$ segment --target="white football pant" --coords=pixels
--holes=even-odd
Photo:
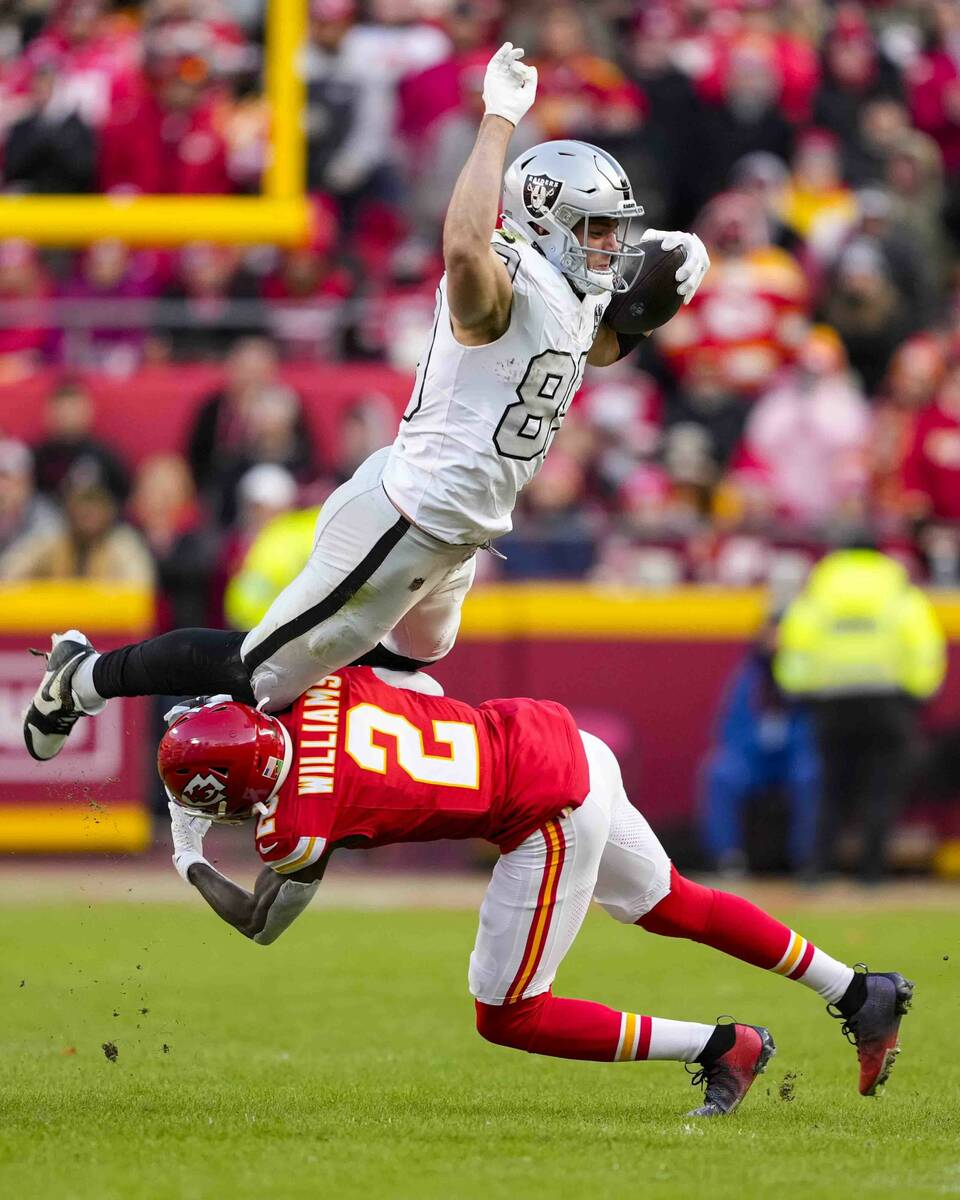
[[[369,652],[380,642],[398,655],[426,662],[440,659],[452,648],[459,628],[461,606],[474,578],[476,546],[453,545],[439,541],[407,521],[391,503],[380,482],[389,447],[370,455],[354,475],[331,495],[319,513],[313,550],[304,569],[276,598],[258,625],[245,638],[240,649],[258,702],[268,700],[267,708],[273,712],[288,706],[313,683]]]
[[[469,989],[475,998],[488,1005],[501,1005],[541,994],[550,987],[583,922],[592,898],[620,923],[635,923],[670,892],[670,859],[646,820],[628,801],[615,755],[603,741],[581,731],[590,771],[590,792],[580,807],[547,823],[497,862],[481,906],[479,929],[469,968]]]

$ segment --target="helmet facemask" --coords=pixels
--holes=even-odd
[[[568,232],[558,265],[566,277],[587,294],[618,293],[626,291],[640,267],[644,254],[643,248],[631,238],[633,218],[615,213],[590,213],[565,205],[559,205],[556,219]],[[591,224],[615,222],[616,250],[590,245]],[[589,260],[599,254],[607,259],[606,267],[591,266]]]
[[[627,291],[645,253],[632,237],[632,222],[643,215],[643,209],[633,198],[628,179],[619,164],[602,149],[583,142],[566,140],[544,143],[529,150],[508,167],[504,180],[503,226],[533,244],[581,293],[598,295]],[[616,222],[615,248],[590,247],[591,223],[600,220]],[[610,256],[601,267],[590,266],[588,255]]]

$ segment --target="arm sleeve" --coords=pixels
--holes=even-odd
[[[647,335],[642,333],[638,334],[628,334],[617,331],[617,337],[620,349],[617,360],[618,361],[634,350],[640,343],[646,339]]]
[[[266,919],[263,928],[251,938],[255,943],[263,945],[270,944],[304,911],[314,897],[319,886],[319,881],[307,883],[303,883],[288,879],[283,881],[267,912]]]

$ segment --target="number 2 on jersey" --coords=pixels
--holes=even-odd
[[[397,765],[411,778],[421,783],[479,790],[479,750],[475,726],[467,722],[434,720],[431,724],[434,741],[450,747],[449,756],[426,753],[422,731],[403,715],[389,712],[371,703],[361,703],[349,709],[346,714],[345,735],[346,751],[361,769],[386,774],[388,763],[388,750],[374,741],[374,733],[386,736],[394,742]]]
[[[545,454],[562,421],[582,377],[588,352],[583,352],[578,361],[568,352],[547,349],[532,358],[516,391],[519,399],[505,409],[492,439],[501,457],[528,461]]]

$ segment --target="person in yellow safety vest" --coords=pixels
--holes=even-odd
[[[920,703],[928,699],[942,683],[946,664],[945,639],[928,597],[911,583],[904,566],[869,545],[862,544],[827,555],[811,572],[804,589],[789,606],[781,624],[773,675],[785,693],[809,700],[814,716],[823,770],[823,796],[813,877],[833,869],[837,835],[845,816],[856,813],[862,830],[860,877],[865,882],[877,882],[886,872],[887,843],[909,779],[910,756],[916,743]]]
[[[299,573],[307,562],[313,546],[319,508],[285,512],[270,520],[258,534],[249,549],[238,572],[228,581],[224,599],[224,610],[227,621],[232,628],[243,630],[254,628],[260,621],[274,599]]]

